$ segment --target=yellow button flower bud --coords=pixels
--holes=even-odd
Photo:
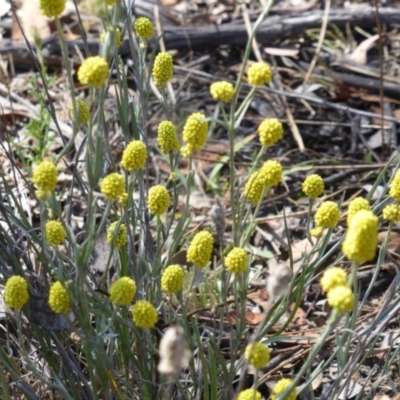
[[[241,273],[247,271],[248,265],[248,253],[244,249],[235,247],[228,254],[224,259],[224,263],[227,270],[233,273]]]
[[[188,144],[188,145],[181,147],[180,152],[183,158],[191,158],[194,150],[192,146]]]
[[[313,237],[318,238],[322,236],[324,229],[325,228],[318,226],[320,227],[316,227],[312,229],[310,229],[310,235]]]
[[[323,290],[328,292],[328,291],[337,286],[346,286],[347,282],[347,274],[342,268],[336,267],[331,267],[324,272],[320,281],[321,286]]]
[[[107,241],[110,245],[114,243],[116,248],[118,248],[126,244],[128,235],[127,229],[125,225],[126,224],[121,223],[119,226],[118,231],[116,231],[117,229],[118,222],[113,222],[110,226],[107,232]]]
[[[273,146],[277,142],[282,139],[283,133],[283,128],[282,124],[279,120],[275,118],[266,119],[259,125],[258,130],[260,137],[260,142],[263,146],[268,147]]]
[[[315,223],[317,227],[330,228],[335,227],[339,219],[340,215],[339,208],[337,204],[331,201],[326,201],[321,204],[317,211],[315,215]]]
[[[11,276],[7,281],[5,287],[4,295],[4,299],[6,304],[9,308],[13,308],[19,310],[25,305],[29,298],[28,286],[27,282],[23,277],[19,276]]]
[[[169,121],[164,121],[159,124],[157,132],[158,132],[157,141],[161,149],[162,153],[169,154],[167,153],[178,151],[180,147],[180,143],[177,136],[176,129],[173,123]]]
[[[36,186],[39,189],[45,192],[50,192],[54,190],[56,186],[57,182],[57,178],[58,174],[57,169],[54,163],[47,161],[42,161],[36,168],[33,174],[32,181]]]
[[[154,327],[158,319],[158,315],[157,311],[151,303],[147,301],[143,300],[139,300],[133,307],[132,312],[133,321],[137,327],[145,329]]]
[[[306,177],[306,178],[302,184],[302,189],[306,196],[310,198],[310,199],[314,199],[323,194],[324,190],[324,182],[321,176],[317,174],[313,174]]]
[[[248,80],[250,84],[256,86],[260,86],[264,84],[268,84],[271,80],[272,76],[272,71],[270,67],[267,63],[259,62],[258,63],[254,63],[248,70],[247,74],[248,76]]]
[[[111,285],[110,290],[110,300],[116,304],[122,306],[124,306],[132,302],[137,290],[136,283],[132,278],[128,277],[121,277]]]
[[[160,88],[164,88],[171,79],[173,74],[173,59],[171,55],[165,52],[160,52],[155,58],[153,67],[152,72],[153,79],[156,86]]]
[[[195,236],[191,242],[187,252],[187,261],[193,263],[196,267],[201,268],[205,267],[208,262],[210,261],[212,253],[214,243],[214,239],[211,233],[207,231],[199,231]]]
[[[187,119],[183,129],[183,140],[190,146],[192,150],[201,150],[206,142],[208,131],[208,122],[204,121],[205,115],[197,112],[190,115]]]
[[[118,197],[118,202],[122,205],[120,206],[126,207],[126,206],[128,202],[128,195],[126,192],[124,193]]]
[[[273,387],[270,399],[273,400],[277,400],[280,395],[285,392],[287,388],[291,385],[292,381],[291,379],[286,378],[282,378]],[[293,389],[286,398],[286,400],[296,400],[297,395],[296,393],[296,389]]]
[[[265,186],[270,187],[274,187],[278,185],[282,179],[282,172],[283,174],[282,166],[279,162],[272,160],[268,160],[270,161],[265,162],[259,172],[259,177],[263,182]]]
[[[373,260],[375,256],[377,246],[378,226],[378,219],[371,211],[361,210],[352,218],[351,223],[348,229],[344,240],[342,244],[342,251],[349,260],[359,263]]]
[[[210,92],[213,99],[217,101],[221,101],[225,103],[227,103],[231,102],[235,94],[235,90],[234,86],[230,82],[224,81],[217,81],[219,82],[215,82],[210,85]]]
[[[391,222],[399,222],[400,220],[400,205],[394,204],[390,204],[392,205],[387,205],[383,210],[383,218]]]
[[[107,200],[118,200],[125,192],[125,181],[124,177],[120,174],[116,173],[111,173],[104,178],[101,184],[100,190],[105,196]]]
[[[355,298],[353,293],[351,289],[347,286],[336,286],[327,292],[327,296],[328,304],[333,308],[337,309],[341,313],[346,313],[352,310],[354,306],[354,302]]]
[[[238,396],[236,400],[262,400],[262,396],[261,393],[254,389],[248,389],[241,391],[238,395]]]
[[[77,118],[77,121],[78,125],[82,125],[89,121],[89,110],[87,104],[83,100],[77,99],[75,101],[75,107],[77,111],[77,114],[78,118],[75,117],[74,110],[74,106],[71,102],[71,104],[69,108],[71,119],[75,121]]]
[[[154,31],[152,22],[147,18],[145,17],[139,17],[135,22],[135,31],[137,36],[143,40],[147,41],[148,40],[154,35]]]
[[[149,193],[147,202],[147,206],[151,213],[157,216],[160,216],[166,212],[171,202],[170,196],[166,187],[161,185],[153,186],[149,191]]]
[[[244,356],[248,361],[248,363],[258,369],[262,368],[266,366],[270,360],[270,351],[267,346],[260,342],[258,342],[251,344],[247,345]]]
[[[364,210],[370,211],[371,209],[368,200],[360,197],[357,197],[350,202],[348,208],[347,223],[349,226],[353,218],[359,211]]]
[[[123,153],[122,158],[121,165],[126,171],[130,172],[136,169],[142,169],[145,165],[147,157],[147,149],[145,143],[139,140],[134,140],[127,145]]]
[[[400,171],[397,171],[397,172],[390,185],[389,196],[398,201],[399,203],[400,201]]]
[[[119,3],[119,0],[106,0],[106,4],[109,6],[112,6],[114,4]]]
[[[122,44],[122,35],[120,30],[117,26],[117,28],[115,28],[115,44],[117,48],[121,46]],[[106,36],[107,31],[103,29],[100,35],[100,43],[103,44],[104,44]],[[110,30],[110,27],[107,29]]]
[[[51,245],[58,245],[62,243],[65,239],[66,238],[66,234],[65,230],[63,226],[60,222],[56,221],[50,221],[46,223],[45,228],[45,232],[47,240],[47,242]]]
[[[250,175],[250,176],[247,181],[244,188],[244,196],[245,198],[253,203],[253,205],[257,205],[261,199],[262,194],[265,187],[264,182],[259,176],[259,172],[255,172]]]
[[[171,265],[166,268],[162,275],[161,280],[161,286],[162,290],[169,294],[175,293],[181,290],[183,286],[184,280],[184,273],[183,268],[179,265]]]
[[[78,79],[81,84],[86,85],[92,86],[96,88],[99,88],[105,84],[108,77],[108,64],[105,58],[98,56],[88,57],[88,58],[84,60],[81,66],[78,71]]]
[[[48,17],[48,18],[57,17],[62,14],[65,8],[66,1],[64,0],[39,0],[39,7],[44,15]]]
[[[49,293],[49,297],[48,302],[51,309],[57,314],[67,314],[70,308],[70,301],[69,296],[67,291],[61,282],[57,281],[51,285]]]

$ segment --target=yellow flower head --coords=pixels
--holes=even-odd
[[[368,200],[361,197],[357,197],[350,202],[348,207],[347,224],[350,225],[351,221],[353,218],[359,211],[364,210],[370,211],[371,209],[370,205]]]
[[[337,286],[346,286],[347,282],[347,274],[342,268],[336,267],[333,267],[329,268],[324,272],[320,281],[321,287],[322,287],[324,291],[328,292],[329,291],[333,288]]]
[[[400,221],[400,205],[396,204],[392,204],[385,206],[385,208],[383,210],[383,218],[391,222],[396,222]]]
[[[192,150],[201,150],[206,142],[208,131],[208,122],[203,120],[205,119],[205,115],[197,112],[190,115],[187,119],[183,129],[183,140],[190,146]]]
[[[115,44],[117,48],[121,46],[122,44],[122,37],[120,29],[117,26],[115,29]],[[100,43],[103,44],[104,44],[106,36],[107,31],[103,29],[100,35]],[[107,29],[110,30],[110,27]]]
[[[116,304],[122,306],[124,306],[132,302],[137,290],[136,283],[132,278],[128,277],[121,277],[112,284],[110,288],[110,300]]]
[[[317,174],[313,174],[306,177],[306,178],[302,184],[302,189],[308,198],[313,199],[323,194],[324,190],[324,182],[321,176]]]
[[[158,315],[157,311],[153,305],[149,302],[144,300],[140,300],[133,306],[132,313],[133,321],[137,327],[145,329],[154,327],[158,319]]]
[[[161,185],[153,186],[149,191],[147,202],[147,206],[151,213],[157,216],[160,216],[166,212],[171,202],[170,196],[166,187]]]
[[[400,171],[397,171],[390,185],[389,196],[398,201],[399,203],[400,201]]]
[[[225,103],[227,103],[231,102],[235,94],[235,90],[234,86],[230,82],[224,81],[219,81],[211,84],[210,88],[210,92],[213,99],[217,101],[221,101]]]
[[[4,295],[4,299],[6,304],[9,308],[13,308],[19,310],[25,305],[29,298],[28,286],[27,282],[23,277],[19,276],[11,276],[7,281],[5,287]]]
[[[39,189],[45,192],[50,192],[54,190],[56,186],[57,182],[57,178],[58,174],[57,169],[54,163],[47,161],[42,161],[37,167],[33,173],[32,181],[36,186]]]
[[[340,215],[339,208],[337,204],[333,202],[329,201],[324,201],[320,206],[317,211],[315,215],[315,223],[317,227],[330,228],[335,227],[339,219]]]
[[[175,293],[181,290],[183,286],[184,280],[184,273],[183,268],[179,265],[171,265],[166,268],[162,275],[161,280],[161,286],[162,290],[169,294]]]
[[[70,308],[70,301],[69,296],[67,291],[61,282],[57,281],[51,285],[49,292],[49,296],[48,301],[50,308],[57,314],[67,314]]]
[[[158,132],[157,141],[161,149],[162,153],[169,154],[167,153],[178,151],[180,147],[180,143],[177,136],[176,129],[173,123],[169,121],[164,121],[159,124],[157,132]]]
[[[104,178],[101,184],[100,190],[105,196],[107,200],[118,200],[125,192],[125,179],[121,174],[117,173],[111,173]]]
[[[270,161],[265,162],[261,168],[259,172],[259,178],[263,181],[265,186],[270,187],[274,187],[278,185],[282,179],[282,166],[279,162],[272,160],[268,160]]]
[[[124,151],[122,156],[121,165],[126,171],[130,172],[136,169],[142,169],[145,165],[147,157],[147,149],[145,143],[139,140],[134,140],[127,145]]]
[[[377,246],[378,226],[378,219],[371,211],[361,210],[352,219],[348,229],[344,240],[342,244],[342,251],[349,260],[359,263],[373,260],[375,256]]]
[[[259,125],[258,130],[260,137],[260,142],[263,146],[268,147],[273,146],[277,142],[282,139],[283,133],[283,128],[282,124],[279,120],[275,118],[266,119]]]
[[[273,387],[270,399],[273,400],[277,400],[279,396],[280,395],[285,392],[287,388],[291,385],[292,381],[291,379],[286,378],[282,378]],[[290,393],[286,398],[286,400],[296,400],[297,395],[296,393],[296,389],[293,389]]]
[[[262,396],[261,393],[254,389],[248,389],[241,391],[238,395],[238,396],[236,400],[262,400]]]
[[[136,19],[135,24],[135,29],[136,35],[140,38],[145,41],[149,40],[154,34],[154,31],[152,23],[148,18],[144,17],[140,17]]]
[[[69,109],[71,117],[74,121],[77,119],[78,126],[86,123],[89,119],[89,110],[87,104],[83,100],[77,99],[75,101],[75,105],[77,112],[78,118],[75,118],[74,110],[74,106],[72,102],[69,108]]]
[[[235,247],[228,254],[225,258],[224,262],[227,270],[233,273],[241,273],[246,271],[248,267],[248,254],[244,249]]]
[[[212,253],[214,243],[214,239],[211,233],[207,231],[199,231],[195,236],[191,242],[187,252],[187,261],[192,262],[195,266],[199,268],[203,268],[210,261]]]
[[[105,84],[108,77],[108,64],[105,58],[98,56],[92,56],[84,60],[81,66],[78,71],[78,79],[81,84],[86,85],[92,86],[96,88],[99,88]]]
[[[266,366],[270,359],[270,351],[267,346],[260,342],[258,342],[251,344],[247,345],[244,356],[248,361],[248,363],[258,369],[262,368]]]
[[[125,192],[118,197],[118,202],[122,205],[120,206],[126,207],[126,206],[128,202],[128,193]]]
[[[165,52],[160,52],[155,58],[153,67],[152,72],[153,79],[156,86],[160,88],[164,88],[171,79],[173,74],[173,59],[171,55]]]
[[[62,243],[65,239],[66,238],[66,234],[65,230],[63,226],[60,222],[56,221],[48,221],[45,226],[45,230],[47,241],[50,245],[58,245]]]
[[[39,0],[39,6],[43,14],[49,18],[56,17],[60,15],[61,15],[65,8],[66,1],[64,0]]]
[[[51,196],[51,192],[45,190],[39,189],[34,192],[39,200],[44,201],[48,200]]]
[[[267,63],[259,62],[258,63],[254,63],[248,70],[247,74],[248,76],[248,80],[250,84],[256,86],[260,86],[264,84],[268,84],[271,80],[272,76],[272,71],[270,67]]]
[[[310,235],[313,237],[317,238],[321,237],[324,230],[324,228],[322,227],[316,227],[312,229],[310,229]]]
[[[355,298],[353,293],[350,287],[346,286],[336,286],[327,292],[327,297],[328,303],[331,307],[336,309],[342,313],[346,313],[352,310],[354,306],[354,302]]]
[[[114,242],[116,248],[118,248],[126,244],[128,235],[126,226],[122,223],[120,224],[117,233],[116,231],[118,223],[119,222],[113,222],[110,226],[107,232],[107,241],[110,245]]]
[[[264,181],[259,177],[259,172],[255,172],[250,175],[250,176],[247,181],[244,188],[244,197],[255,205],[257,205],[261,199],[263,191],[265,187]]]
[[[113,6],[111,5],[115,4],[119,2],[119,0],[106,0],[106,4],[109,6]]]
[[[194,150],[192,146],[188,144],[188,145],[181,147],[180,152],[183,158],[191,158]]]

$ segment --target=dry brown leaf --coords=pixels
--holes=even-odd
[[[388,249],[389,251],[394,253],[398,253],[400,248],[400,234],[396,232],[392,231],[391,230],[388,245]],[[387,231],[382,231],[384,232],[379,232],[378,237],[378,241],[379,243],[383,243],[386,239],[387,235]]]
[[[264,311],[268,311],[271,308],[272,304],[268,299],[268,294],[265,288],[261,288],[263,289],[258,289],[253,292],[249,293],[246,297],[251,300],[256,304],[262,307]]]
[[[247,309],[245,315],[246,323],[252,325],[256,325],[262,321],[264,317],[264,313],[255,313]],[[230,323],[236,324],[238,321],[237,310],[233,310],[229,312],[229,317],[226,317],[228,318]],[[239,319],[241,316],[241,312],[239,312]]]
[[[310,253],[313,247],[313,246],[307,238],[304,239],[299,241],[292,244],[293,269],[294,274],[299,269],[302,263],[302,259],[305,253]],[[309,263],[313,262],[316,258],[318,254],[317,251],[308,261]]]
[[[375,42],[380,39],[379,38],[380,36],[381,35],[377,34],[361,42],[353,52],[349,55],[346,58],[352,61],[356,62],[360,64],[366,64],[367,62],[367,53],[371,48],[375,46]]]

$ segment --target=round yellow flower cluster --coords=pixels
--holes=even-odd
[[[104,178],[101,184],[100,190],[105,196],[107,200],[118,200],[121,196],[125,194],[125,179],[121,174],[117,173],[111,173]]]
[[[331,267],[326,270],[323,274],[320,281],[321,286],[324,291],[328,292],[333,288],[337,286],[346,286],[347,284],[347,274],[342,268],[336,267]]]
[[[147,157],[147,149],[145,143],[139,140],[134,140],[128,144],[125,149],[122,156],[121,165],[126,171],[130,172],[136,169],[142,169],[145,165]]]
[[[111,5],[115,4],[119,2],[119,0],[106,0],[106,4],[109,6],[113,6]]]
[[[92,56],[84,60],[81,66],[78,71],[78,79],[81,84],[86,85],[92,86],[96,88],[99,88],[105,84],[108,77],[108,64],[105,58],[98,56]]]
[[[262,396],[261,393],[254,389],[248,389],[241,391],[238,395],[238,396],[236,400],[262,400]]]
[[[156,86],[160,88],[164,88],[171,79],[173,74],[173,59],[171,55],[165,52],[160,52],[155,58],[153,67],[152,72],[153,79]]]
[[[144,17],[139,17],[135,22],[135,29],[136,35],[140,38],[145,41],[149,40],[154,34],[153,24],[152,23],[148,18]]]
[[[389,196],[398,201],[399,203],[400,201],[400,171],[397,171],[390,185]]]
[[[116,304],[122,306],[124,306],[132,302],[137,290],[136,283],[132,278],[128,277],[121,277],[112,284],[110,288],[110,300]]]
[[[201,150],[206,142],[208,131],[208,122],[204,121],[205,115],[197,112],[190,115],[187,119],[183,129],[183,140],[187,143],[185,147],[181,149],[181,152],[184,157],[188,158],[192,156],[194,150]]]
[[[310,198],[310,199],[314,199],[323,194],[324,190],[324,182],[321,176],[317,174],[314,174],[307,176],[303,183],[302,184],[302,189],[306,196]]]
[[[225,81],[217,81],[219,82],[215,82],[210,85],[210,93],[213,99],[217,101],[221,101],[225,103],[227,103],[231,102],[235,94],[235,89],[232,83]]]
[[[227,270],[233,273],[241,273],[246,271],[248,266],[248,254],[244,249],[235,247],[228,254],[225,258],[224,263]]]
[[[214,243],[214,239],[211,233],[207,231],[199,231],[195,236],[191,242],[187,252],[187,261],[192,262],[195,266],[199,268],[203,268],[210,261],[212,253]]]
[[[274,187],[278,185],[282,179],[282,165],[278,162],[274,160],[270,160],[265,162],[261,168],[259,172],[259,177],[263,182],[265,186],[269,187]]]
[[[121,46],[122,44],[122,35],[120,30],[117,26],[117,28],[115,28],[115,44],[117,48]],[[100,35],[100,43],[103,44],[104,44],[106,36],[106,32],[107,33],[105,29],[103,29]],[[110,27],[107,29],[110,30]]]
[[[180,147],[180,143],[177,136],[176,129],[173,123],[169,121],[164,121],[159,124],[157,131],[158,135],[157,136],[157,141],[159,145],[162,152],[163,153],[167,154],[171,152],[178,151]]]
[[[6,304],[9,308],[13,308],[19,310],[25,305],[29,298],[28,286],[27,282],[23,277],[19,276],[11,276],[7,281],[5,287],[4,295],[4,299]]]
[[[114,242],[116,248],[118,248],[125,245],[127,241],[128,234],[127,229],[125,224],[121,223],[119,226],[118,231],[116,231],[117,229],[118,222],[113,222],[110,226],[107,232],[107,241],[110,245]]]
[[[370,205],[368,200],[361,197],[356,197],[358,198],[355,198],[350,202],[348,208],[347,223],[349,226],[353,218],[359,211],[363,210],[370,211],[371,209]]]
[[[47,242],[51,245],[58,245],[62,243],[65,239],[66,237],[66,232],[61,222],[55,221],[48,221],[45,226],[45,232],[47,240]]]
[[[260,86],[264,84],[268,84],[271,80],[272,76],[272,71],[270,67],[267,63],[259,62],[258,63],[254,63],[248,70],[247,74],[248,76],[248,80],[250,84],[256,86]]]
[[[355,214],[351,221],[344,240],[342,244],[342,252],[346,255],[349,260],[359,263],[373,260],[375,256],[377,246],[378,226],[378,218],[374,215],[372,211],[362,210]]]
[[[60,15],[61,15],[65,8],[66,0],[39,0],[39,7],[44,15],[48,17],[49,18],[56,17]]]
[[[352,310],[354,306],[355,297],[350,287],[342,285],[340,286],[336,286],[331,289],[327,292],[327,296],[328,304],[333,308],[337,309],[341,313],[346,313]]]
[[[391,222],[399,222],[400,220],[400,205],[396,204],[392,204],[385,206],[385,208],[383,210],[383,218]]]
[[[258,130],[260,137],[260,142],[263,146],[268,147],[273,146],[277,142],[282,139],[283,133],[283,128],[282,124],[278,119],[274,118],[269,118],[271,119],[266,119],[259,125]]]
[[[147,206],[151,213],[157,216],[160,216],[166,212],[171,202],[170,196],[165,186],[160,185],[156,185],[150,189],[147,201]]]
[[[118,197],[118,201],[123,207],[127,207],[126,206],[128,202],[128,193],[125,192]]]
[[[154,327],[158,319],[158,315],[157,311],[153,305],[149,302],[144,300],[140,300],[133,306],[132,313],[133,321],[137,327],[145,329]]]
[[[48,301],[50,308],[57,314],[67,314],[70,308],[70,301],[69,296],[67,291],[61,282],[57,281],[51,285],[49,292],[49,296]]]
[[[277,400],[280,395],[285,392],[287,388],[291,385],[292,381],[291,379],[287,378],[282,378],[273,387],[271,395],[270,400]],[[297,395],[296,390],[297,389],[293,389],[286,398],[286,400],[296,400]]]
[[[74,109],[74,105],[72,102],[69,108],[70,114],[73,121],[77,120],[78,125],[82,125],[89,121],[89,110],[87,105],[84,101],[80,99],[76,99],[74,103],[75,103],[75,107],[77,111],[77,119],[75,116]]]
[[[48,193],[54,190],[56,186],[57,182],[57,178],[58,174],[57,169],[54,163],[47,161],[42,161],[37,167],[33,173],[32,181],[35,185],[40,191]]]
[[[318,227],[327,228],[331,228],[335,227],[339,219],[340,215],[339,207],[335,202],[328,201],[321,203],[321,204],[317,211],[315,215],[315,225]]]
[[[161,286],[162,290],[169,294],[175,293],[181,290],[183,286],[184,280],[184,273],[183,268],[179,265],[171,265],[166,268],[162,275],[161,280]]]
[[[270,351],[267,346],[260,342],[256,342],[246,346],[244,357],[248,360],[248,363],[258,369],[262,368],[266,366],[270,360]]]

